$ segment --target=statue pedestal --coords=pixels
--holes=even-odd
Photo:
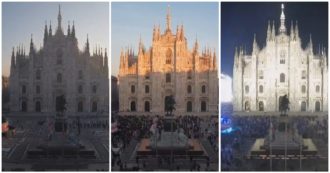
[[[78,157],[83,158],[96,158],[94,147],[78,139],[80,138],[74,135],[69,135],[67,121],[67,117],[61,114],[55,116],[54,123],[54,132],[50,135],[48,139],[40,139],[38,143],[29,146],[27,152],[27,158],[33,159],[34,158],[78,158]]]
[[[260,138],[256,140],[250,151],[251,156],[274,155],[290,155],[299,156],[300,154],[305,155],[305,154],[316,155],[317,153],[317,149],[311,139],[303,139],[301,135],[299,135],[297,129],[290,122],[289,117],[285,116],[280,116],[277,123],[273,124],[276,130],[270,130],[268,135],[264,138]]]

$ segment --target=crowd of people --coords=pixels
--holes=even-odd
[[[143,138],[150,138],[153,133],[159,133],[169,127],[166,127],[166,123],[164,123],[164,117],[160,116],[113,116],[111,121],[113,130],[111,139],[112,147],[112,165],[117,166],[121,169],[125,169],[125,164],[121,158],[122,153],[130,144],[134,140],[139,141]],[[196,116],[175,116],[175,122],[176,126],[174,130],[182,129],[185,135],[190,139],[199,139],[203,138],[207,139],[212,147],[215,151],[213,152],[218,152],[218,139],[219,135],[218,126],[218,120],[210,121],[204,120],[203,118]]]
[[[296,119],[297,123],[297,127],[299,134],[306,138],[308,137],[309,138],[315,139],[317,138],[323,140],[323,142],[328,143],[328,117],[297,117]]]
[[[48,118],[42,117],[44,118],[38,118],[23,119],[15,118],[8,118],[8,122],[11,126],[15,127],[16,132],[24,132],[25,134],[36,135],[43,138],[44,137],[48,136],[54,132],[55,130],[55,126],[56,120],[53,118]],[[92,132],[99,131],[97,130],[108,132],[109,127],[109,123],[107,118],[87,118],[81,119],[73,118],[69,118],[64,121],[66,130],[69,133],[81,133],[85,130]]]
[[[238,116],[236,117],[231,117],[232,121],[231,127],[235,129],[230,133],[222,134],[221,139],[221,166],[223,171],[227,170],[232,170],[235,166],[237,167],[238,160],[243,158],[237,153],[247,153],[251,146],[246,146],[249,141],[253,141],[257,138],[267,138],[270,133],[274,135],[273,131],[280,130],[280,122],[278,117],[260,116]],[[318,140],[322,140],[327,146],[328,140],[328,117],[302,116],[293,116],[288,118],[287,128],[289,132],[295,132],[304,138],[311,138],[313,141]]]

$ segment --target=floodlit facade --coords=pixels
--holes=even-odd
[[[322,48],[317,54],[313,48],[312,36],[310,34],[310,39],[306,48],[302,48],[302,44],[299,34],[298,22],[291,22],[290,30],[285,26],[285,19],[284,6],[282,3],[280,21],[280,25],[276,30],[274,22],[268,22],[266,46],[261,49],[256,41],[256,34],[254,37],[252,54],[248,54],[241,48],[235,51],[233,74],[233,90],[234,98],[233,103],[234,111],[279,111],[279,104],[282,96],[287,95],[290,102],[290,111],[297,112],[328,112],[328,68],[326,51]]]

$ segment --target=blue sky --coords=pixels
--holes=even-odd
[[[67,31],[68,21],[70,21],[72,27],[72,21],[74,20],[76,32],[76,36],[78,40],[78,47],[82,50],[85,44],[88,33],[91,53],[96,44],[104,48],[109,48],[109,3],[105,2],[92,2],[94,3],[86,2],[39,2],[2,2],[2,67],[3,75],[8,75],[9,73],[11,52],[13,47],[15,47],[22,43],[25,47],[26,54],[28,54],[31,34],[33,34],[33,40],[38,50],[43,42],[43,37],[45,22],[46,20],[48,24],[51,19],[53,32],[54,33],[57,27],[58,4],[61,4],[62,22],[62,27],[66,35]]]
[[[115,2],[111,4],[111,16],[112,20],[111,27],[111,39],[112,43],[111,45],[112,49],[111,53],[112,57],[111,71],[112,75],[117,76],[119,68],[120,50],[123,48],[130,46],[134,48],[135,52],[137,52],[140,35],[146,48],[149,48],[151,45],[153,26],[160,24],[162,33],[164,32],[166,24],[166,18],[167,6],[170,5],[172,21],[172,31],[176,32],[177,25],[184,24],[185,33],[188,43],[189,50],[192,48],[197,35],[200,47],[200,50],[206,46],[216,49],[217,55],[217,59],[219,62],[219,52],[218,27],[219,25],[218,2],[197,2],[193,3],[183,2],[170,2],[166,3],[154,2],[135,3],[129,2]]]

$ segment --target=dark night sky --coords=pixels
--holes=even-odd
[[[253,35],[256,34],[259,47],[264,47],[265,43],[268,20],[275,20],[275,28],[277,32],[280,23],[281,3],[279,2],[264,3],[256,2],[221,2],[221,69],[222,73],[232,76],[232,72],[235,46],[245,46],[248,53],[252,52]],[[312,37],[314,49],[314,53],[318,52],[319,48],[319,44],[328,47],[328,2],[298,2],[291,2],[289,3],[284,3],[285,7],[284,11],[286,19],[286,25],[287,31],[290,31],[291,20],[295,21],[298,20],[299,32],[302,43],[302,47],[305,48],[309,39],[309,34],[312,34]]]

